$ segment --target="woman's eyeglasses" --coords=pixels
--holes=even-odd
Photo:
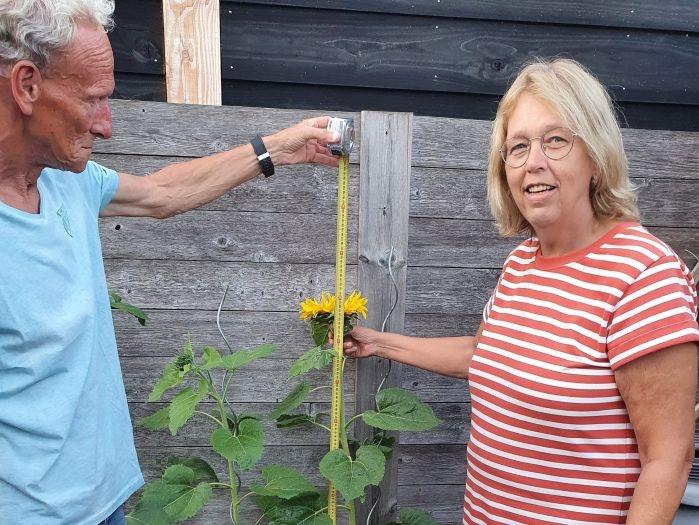
[[[520,137],[514,137],[506,140],[499,151],[504,162],[509,166],[514,168],[518,168],[524,165],[528,158],[532,145],[532,141],[536,140],[540,140],[540,145],[545,156],[553,160],[560,160],[569,154],[572,149],[575,139],[579,135],[568,128],[562,127],[547,131],[543,136],[530,138]]]

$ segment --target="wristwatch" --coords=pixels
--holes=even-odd
[[[260,135],[256,135],[250,141],[261,168],[262,173],[266,177],[272,176],[275,172],[273,163],[269,154]]]

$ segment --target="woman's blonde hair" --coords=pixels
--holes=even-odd
[[[522,93],[528,93],[550,105],[582,140],[596,168],[590,190],[590,198],[595,218],[602,219],[638,220],[639,215],[636,203],[636,191],[629,179],[627,159],[624,151],[621,133],[610,96],[598,80],[582,65],[571,59],[540,60],[524,66],[500,102],[491,132],[487,182],[487,194],[492,213],[502,235],[510,236],[525,232],[532,235],[533,229],[520,212],[509,190],[505,173],[505,165],[499,151],[506,139],[508,121]]]

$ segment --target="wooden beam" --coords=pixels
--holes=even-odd
[[[220,15],[219,0],[163,0],[164,35],[167,96],[167,102],[198,104],[221,105]]]
[[[384,320],[395,304],[386,324],[385,331],[402,332],[404,327],[408,239],[408,220],[410,197],[412,113],[367,112],[362,112],[361,123],[362,141],[360,171],[359,252],[358,275],[359,288],[368,300],[369,316],[365,325],[380,330]],[[384,524],[393,520],[397,506],[398,474],[397,453],[386,463],[386,474],[380,488],[370,487],[365,503],[358,508],[357,521],[364,524],[371,509],[378,500],[369,524]],[[382,387],[400,386],[400,368],[398,364],[376,359],[358,361],[357,375],[356,408],[358,413],[375,408],[374,394],[384,377],[389,374]],[[361,441],[373,435],[373,429],[358,423],[354,436]],[[389,257],[392,253],[390,268],[395,281],[395,287],[389,273]]]

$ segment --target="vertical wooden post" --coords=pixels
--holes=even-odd
[[[412,113],[365,112],[361,113],[361,137],[359,255],[358,281],[360,290],[368,299],[369,316],[366,325],[379,330],[386,316],[395,302],[395,307],[386,324],[385,331],[402,332],[404,327],[408,237],[408,224],[411,164]],[[370,509],[378,502],[369,523],[383,525],[393,519],[397,504],[397,453],[386,465],[386,474],[379,490],[371,486],[365,502],[358,510],[357,522],[365,525]],[[357,368],[356,413],[375,408],[374,394],[389,368],[389,362],[376,359],[358,360]],[[383,388],[400,385],[400,365],[393,363]],[[374,430],[360,423],[355,429],[355,435],[360,441],[373,435]],[[389,255],[394,250],[390,268],[397,286],[397,293],[389,274]]]
[[[221,105],[220,15],[219,0],[163,0],[163,8],[167,97],[168,102],[216,105]]]

